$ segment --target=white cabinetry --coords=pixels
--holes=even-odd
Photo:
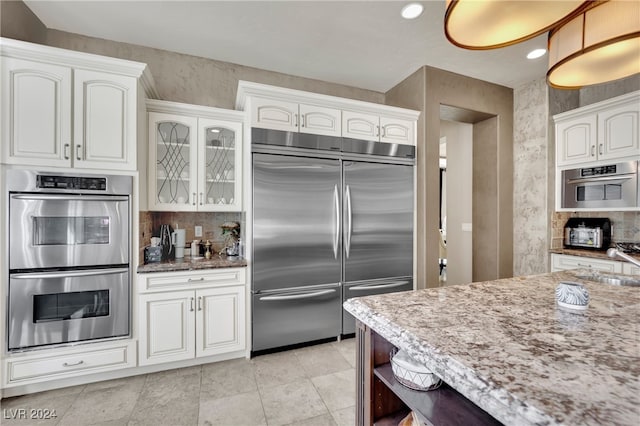
[[[637,160],[640,156],[639,118],[640,114],[640,91],[638,91],[595,104],[573,110],[554,116],[556,128],[557,166],[563,166],[614,160]]]
[[[629,263],[624,263],[623,266],[623,272],[624,274],[633,275],[640,275],[640,267],[634,265]]]
[[[578,256],[558,254],[551,254],[551,271],[553,272],[565,270],[585,268],[598,270],[600,271],[614,273],[622,273],[622,263],[617,261]]]
[[[2,162],[6,164],[121,170],[136,170],[136,155],[138,80],[146,71],[145,64],[85,54],[1,38],[2,66]]]
[[[301,132],[320,135],[337,136],[341,136],[341,114],[340,110],[329,108],[274,99],[260,98],[258,97],[251,100],[251,107],[252,127],[266,128],[286,131]]]
[[[419,112],[390,106],[282,88],[244,81],[239,81],[236,109],[249,111],[251,117],[250,126],[254,127],[332,136],[338,136],[384,142],[415,145],[416,129]]]
[[[139,359],[140,366],[191,359],[201,357],[242,352],[246,348],[245,335],[245,268],[231,268],[215,270],[167,273],[140,274],[141,293],[139,297],[140,354]]]
[[[148,191],[149,210],[195,211],[241,211],[242,169],[242,127],[244,116],[242,112],[182,104],[172,102],[149,100],[147,104],[149,127],[149,180]]]

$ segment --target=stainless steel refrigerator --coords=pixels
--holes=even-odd
[[[349,334],[355,331],[353,318],[342,309],[342,302],[351,297],[413,289],[413,167],[414,147],[408,146],[258,129],[252,129],[253,197],[252,316],[252,352]]]

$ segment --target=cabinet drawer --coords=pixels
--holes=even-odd
[[[213,270],[209,269],[196,271],[143,274],[138,275],[141,284],[140,291],[163,291],[175,289],[178,290],[184,290],[186,285],[191,289],[203,287],[210,287],[218,285],[224,286],[233,285],[243,285],[246,283],[245,274],[246,268],[221,268]]]
[[[624,274],[633,275],[640,275],[640,267],[638,267],[629,263],[625,263],[624,265],[623,263],[623,272]]]
[[[15,359],[6,359],[7,384],[50,380],[131,367],[135,367],[136,361],[135,342],[127,342],[119,345],[97,349],[87,349],[58,355],[48,355],[39,354],[38,356]]]
[[[622,273],[622,266],[621,262],[586,257],[565,255],[552,254],[552,271],[557,271],[573,269],[586,268],[607,272],[616,273]]]

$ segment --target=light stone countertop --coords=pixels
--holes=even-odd
[[[242,267],[247,266],[247,260],[241,257],[229,257],[221,255],[215,255],[210,259],[203,258],[199,259],[193,259],[189,256],[185,256],[184,258],[167,261],[158,262],[139,265],[137,269],[137,273],[147,273],[164,272],[185,271],[207,269]]]
[[[640,288],[615,286],[577,279],[576,275],[598,274],[589,270],[574,270],[524,277],[350,299],[343,304],[349,312],[394,345],[406,351],[433,371],[452,387],[499,420],[507,425],[552,425],[556,424],[579,425],[640,425]],[[560,280],[583,282],[590,294],[590,303],[587,311],[571,311],[558,307],[555,302],[555,288]]]

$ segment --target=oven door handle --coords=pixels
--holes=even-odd
[[[10,274],[10,279],[50,279],[72,277],[79,277],[90,276],[105,275],[126,273],[130,270],[127,268],[111,268],[107,269],[84,270],[78,271],[60,271],[41,273],[28,273]]]
[[[567,184],[586,183],[594,183],[602,181],[609,181],[618,180],[631,179],[637,176],[634,172],[629,174],[624,174],[613,176],[609,176],[595,177],[587,178],[571,179],[567,180]]]
[[[59,201],[129,201],[129,196],[113,196],[93,195],[89,195],[47,194],[12,194],[11,197],[13,199],[35,201],[46,201],[50,200]]]

